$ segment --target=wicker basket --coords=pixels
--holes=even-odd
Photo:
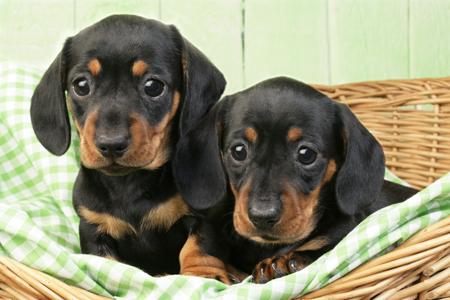
[[[438,79],[394,80],[355,83],[333,86],[314,85],[314,87],[333,99],[347,104],[362,122],[380,142],[384,149],[386,160],[386,166],[395,174],[409,183],[417,189],[423,189],[450,171],[450,77]]]
[[[396,249],[363,265],[336,281],[318,290],[299,298],[303,300],[326,300],[349,299],[355,300],[364,299],[390,300],[407,299],[450,299],[450,216],[422,230]]]
[[[383,146],[386,157],[386,165],[395,174],[415,187],[421,190],[450,171],[450,77],[440,79],[394,80],[357,83],[335,86],[313,85],[331,98],[347,104],[362,122],[375,136]],[[418,233],[398,248],[360,267],[338,280],[319,290],[306,295],[299,299],[450,299],[450,216]],[[41,272],[34,270],[6,257],[0,256],[0,299],[108,299],[69,285]]]

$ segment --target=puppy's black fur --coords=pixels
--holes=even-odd
[[[63,49],[43,76],[32,97],[31,118],[36,135],[45,148],[55,155],[63,155],[67,150],[71,141],[68,108],[70,109],[79,135],[82,165],[74,186],[73,195],[74,206],[80,218],[80,238],[82,252],[107,257],[136,266],[153,275],[180,272],[179,254],[186,245],[187,252],[196,250],[186,244],[190,233],[195,235],[197,229],[203,228],[201,221],[188,208],[180,196],[174,181],[171,164],[172,153],[178,138],[203,117],[218,100],[224,90],[226,82],[221,72],[196,48],[188,41],[182,37],[176,28],[156,21],[128,15],[115,15],[107,18],[85,29],[65,42]]]
[[[303,268],[331,249],[369,214],[383,207],[406,199],[418,191],[384,181],[385,160],[382,147],[359,121],[346,105],[333,101],[310,86],[289,78],[280,77],[265,81],[239,93],[224,98],[196,125],[179,141],[174,159],[174,170],[181,194],[189,206],[204,213],[228,246],[227,263],[247,274],[253,273],[253,280],[260,283],[288,274]]]

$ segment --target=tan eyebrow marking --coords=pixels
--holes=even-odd
[[[247,128],[245,132],[245,136],[249,142],[253,143],[255,142],[257,138],[257,134],[255,130],[253,128],[249,127],[250,128]]]
[[[95,76],[99,74],[101,70],[101,65],[98,59],[92,59],[88,64],[88,70]]]
[[[133,64],[132,71],[134,76],[141,76],[146,72],[148,68],[147,64],[143,61],[137,61]]]
[[[302,134],[302,130],[298,128],[293,128],[289,130],[288,135],[288,141],[292,143],[293,142],[294,142],[300,138]]]

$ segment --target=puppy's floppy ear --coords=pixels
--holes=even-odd
[[[35,134],[42,145],[51,153],[57,155],[61,155],[66,152],[70,144],[71,133],[70,132],[70,123],[67,110],[65,92],[67,60],[67,53],[71,42],[68,38],[63,49],[56,58],[44,74],[41,80],[34,91],[31,101],[30,111],[32,124]]]
[[[187,40],[183,38],[182,60],[184,75],[185,97],[180,119],[179,132],[181,136],[190,128],[204,117],[204,116],[217,102],[225,89],[226,81],[223,75],[201,51],[194,46]]]
[[[186,203],[195,209],[205,209],[211,207],[219,201],[226,192],[227,180],[221,156],[221,137],[223,128],[223,117],[227,104],[227,97],[222,100],[199,122],[181,137],[177,145],[173,161],[173,169],[176,181],[181,195]]]
[[[336,182],[336,195],[339,208],[344,214],[351,215],[368,207],[374,203],[378,197],[383,183],[385,167],[385,158],[382,147],[372,134],[365,128],[351,111],[346,104],[336,103],[337,111],[337,117],[340,124],[340,132],[343,149],[342,154],[343,161]]]

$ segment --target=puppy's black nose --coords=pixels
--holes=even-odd
[[[270,229],[274,227],[278,222],[281,218],[281,210],[279,207],[278,203],[271,201],[259,201],[252,204],[248,209],[248,216],[250,220],[256,228],[261,229]]]
[[[122,156],[128,150],[130,143],[130,139],[129,139],[123,135],[118,135],[113,137],[109,137],[101,135],[96,138],[95,143],[97,150],[105,157],[115,157],[117,158]]]

